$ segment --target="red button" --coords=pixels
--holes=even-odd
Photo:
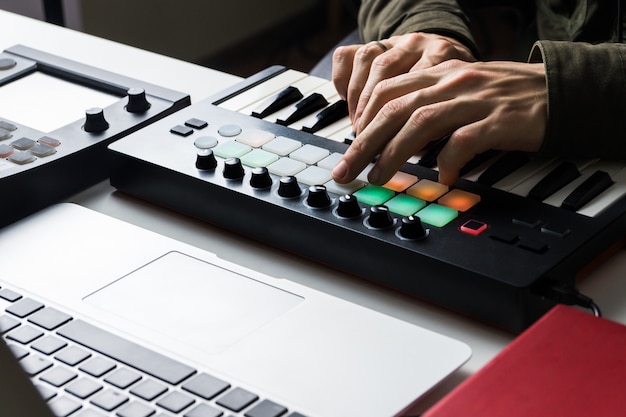
[[[483,232],[488,228],[487,224],[479,221],[473,220],[469,220],[460,227],[460,231],[476,236]]]

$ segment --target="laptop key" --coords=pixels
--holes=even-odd
[[[65,417],[75,412],[81,408],[81,404],[70,398],[63,396],[61,396],[53,399],[48,403],[53,413],[58,417]]]
[[[45,307],[40,310],[35,312],[32,316],[28,318],[28,321],[42,327],[47,330],[52,330],[58,327],[72,319],[73,318],[69,315],[61,312],[53,308],[49,307]]]
[[[173,391],[168,394],[157,402],[156,404],[161,407],[169,411],[174,413],[178,413],[193,404],[195,400],[189,396],[179,392]]]
[[[197,395],[207,400],[211,399],[225,390],[230,387],[230,384],[222,380],[209,375],[205,373],[201,373],[182,385],[182,388],[187,391]]]
[[[216,403],[231,410],[236,412],[240,411],[258,399],[258,396],[252,393],[241,388],[236,387],[232,390],[220,398]]]
[[[245,414],[246,417],[279,417],[283,415],[287,412],[287,408],[268,400],[263,400],[248,411]]]
[[[167,388],[163,385],[152,380],[148,379],[141,382],[130,390],[131,394],[135,395],[147,401],[151,401],[153,400],[167,391]]]
[[[85,399],[89,397],[102,389],[103,387],[102,385],[90,379],[84,377],[72,382],[68,386],[64,387],[67,392],[81,399]]]
[[[200,404],[185,414],[184,417],[223,417],[223,412],[209,405],[205,404]]]
[[[18,301],[14,304],[6,308],[6,311],[20,318],[23,318],[44,307],[42,303],[36,301],[29,298],[25,298]]]
[[[28,375],[33,376],[38,374],[51,367],[53,364],[52,362],[39,356],[35,355],[30,355],[19,361],[25,371]]]
[[[137,373],[128,369],[123,368],[119,368],[105,378],[104,380],[109,383],[121,389],[125,389],[141,379],[141,376]]]
[[[25,325],[14,330],[7,334],[7,338],[15,341],[25,345],[35,340],[40,337],[45,333],[33,327]]]
[[[0,334],[6,333],[7,332],[19,326],[20,322],[17,320],[7,315],[0,315]]]
[[[116,412],[116,416],[121,417],[147,417],[153,415],[155,411],[154,409],[144,404],[137,402],[131,402],[131,403],[124,405],[120,410]]]
[[[91,356],[92,354],[77,346],[70,346],[59,353],[54,358],[58,360],[67,364],[67,365],[74,366],[78,364]]]
[[[171,384],[176,385],[195,373],[195,369],[175,360],[143,347],[130,341],[77,319],[70,322],[57,331],[62,336],[132,367]]]
[[[107,359],[99,357],[94,357],[83,364],[79,368],[80,370],[89,374],[95,377],[100,377],[107,373],[116,367],[115,363]]]
[[[106,390],[99,393],[89,401],[93,404],[107,411],[111,411],[117,408],[128,401],[129,399],[128,397],[118,392],[111,390]]]

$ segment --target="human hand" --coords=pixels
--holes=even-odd
[[[337,48],[333,55],[333,71],[332,76],[335,87],[341,98],[347,101],[351,120],[355,122],[360,116],[370,98],[375,85],[382,80],[407,72],[431,67],[449,59],[475,60],[470,50],[460,42],[455,39],[435,34],[423,33],[411,33],[405,35],[395,36],[378,43],[374,42],[363,45],[356,45],[344,46]]]
[[[451,133],[449,140],[438,156],[439,181],[450,186],[456,181],[460,169],[477,154],[491,149],[504,150],[538,151],[542,144],[547,122],[547,88],[543,64],[531,64],[515,62],[469,62],[450,60],[428,69],[405,74],[378,82],[357,126],[355,139],[333,171],[333,178],[340,183],[352,181],[378,154],[379,156],[367,179],[374,184],[385,184],[405,162],[428,144]]]

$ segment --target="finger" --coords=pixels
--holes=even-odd
[[[376,184],[382,184],[388,181],[409,158],[416,154],[430,142],[435,141],[464,126],[475,122],[483,118],[488,110],[472,101],[451,98],[446,96],[447,90],[441,90],[436,88],[424,89],[421,94],[416,94],[416,100],[413,104],[415,110],[395,136],[389,141],[381,152],[376,164],[369,174],[369,181]],[[432,103],[421,105],[420,100]],[[443,149],[449,148],[447,144]]]
[[[437,163],[439,170],[439,182],[449,186],[453,185],[458,179],[460,170],[473,158],[477,155],[490,149],[499,149],[498,143],[501,141],[500,135],[493,128],[493,122],[489,117],[461,127],[452,134],[447,144],[438,155]]]
[[[349,45],[347,46],[342,46],[335,49],[332,58],[332,79],[336,90],[340,97],[345,101],[347,97],[348,84],[351,76],[353,63],[356,52],[362,45]]]
[[[366,84],[369,76],[372,63],[376,57],[377,57],[385,52],[380,46],[375,43],[369,43],[361,46],[355,53],[352,67],[352,71],[348,85],[346,98],[348,103],[349,116],[353,122],[357,104],[364,87]]]
[[[411,94],[411,105],[416,106],[422,106],[441,99],[436,95],[421,91],[436,84],[441,77],[433,71],[425,71],[418,73],[411,73],[390,78],[382,81],[377,84],[354,129],[357,134],[367,127],[386,104],[391,101],[402,96]]]
[[[358,120],[361,116],[364,109],[372,96],[373,91],[377,84],[383,80],[408,72],[412,66],[416,58],[414,52],[408,51],[400,47],[392,47],[384,53],[379,55],[373,60],[367,80],[361,92],[354,111],[353,120]]]
[[[352,143],[345,153],[341,160],[333,171],[333,179],[340,183],[346,183],[352,181],[380,152],[384,148],[386,144],[402,126],[410,114],[410,109],[402,103],[406,98],[402,97],[391,102],[387,106],[387,111],[379,113],[375,122],[371,124],[369,130],[365,129],[361,134],[357,135]],[[393,106],[397,106],[398,110]]]

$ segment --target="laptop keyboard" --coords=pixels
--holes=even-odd
[[[162,417],[169,416],[202,417],[238,416],[253,417],[306,417],[302,414],[289,410],[284,406],[202,371],[137,344],[16,292],[0,286],[0,305],[9,304],[0,314],[0,333],[55,415],[78,417],[114,416],[119,417]]]

